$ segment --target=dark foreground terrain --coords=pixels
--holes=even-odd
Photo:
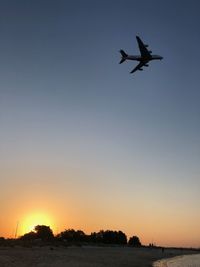
[[[194,251],[179,249],[165,249],[164,252],[158,248],[141,248],[119,247],[54,247],[46,246],[44,247],[0,247],[0,267],[70,267],[142,267],[150,267],[154,261],[158,260],[162,258],[177,256],[177,255],[190,254]]]

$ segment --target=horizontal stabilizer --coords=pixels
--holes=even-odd
[[[121,49],[119,52],[120,52],[122,57],[124,58],[125,56],[125,59],[128,55],[124,52],[125,51]]]
[[[124,62],[125,61],[125,57],[124,59],[123,57],[119,63],[120,64]]]
[[[121,62],[120,60],[119,64],[123,63],[126,59],[128,55],[124,52],[125,51],[121,49],[119,52],[121,53]]]

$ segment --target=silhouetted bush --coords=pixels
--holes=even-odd
[[[136,236],[132,236],[134,237],[130,237],[128,244],[129,245],[135,247],[140,247],[141,245],[140,239]]]
[[[37,234],[35,232],[31,231],[32,232],[27,233],[20,237],[21,241],[22,240],[30,241],[33,240],[37,238]]]
[[[34,229],[35,231],[36,232],[32,231],[28,233],[27,233],[20,237],[21,240],[28,240],[26,241],[30,240],[41,239],[43,241],[50,241],[54,239],[54,236],[52,231],[50,227],[49,226],[41,225],[36,225]]]
[[[37,242],[48,241],[56,243],[54,244],[71,245],[73,244],[78,245],[82,245],[82,243],[87,244],[100,244],[123,245],[127,245],[127,238],[126,234],[121,231],[103,230],[98,231],[100,232],[93,232],[89,235],[87,235],[81,230],[67,229],[58,234],[55,238],[50,227],[48,226],[42,225],[38,225],[34,227],[34,231],[32,231],[23,235],[20,239],[20,240],[27,241],[35,241],[31,244],[36,244]],[[141,243],[138,237],[137,236],[133,236],[128,240],[128,245],[135,247],[140,247]]]
[[[36,225],[34,229],[35,231],[38,239],[39,237],[40,239],[45,241],[52,240],[54,237],[53,233],[50,227],[49,226],[41,225],[37,225],[37,227]]]
[[[96,232],[92,233],[91,232],[90,238],[91,242],[97,243],[112,244],[127,244],[127,238],[125,234],[121,231],[114,231],[108,230],[104,231],[102,230],[97,233]]]
[[[57,235],[57,238],[61,240],[64,240],[70,242],[84,242],[88,241],[88,237],[84,232],[80,230],[79,230],[70,229],[66,230]]]

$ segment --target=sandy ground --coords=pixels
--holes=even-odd
[[[162,253],[161,249],[139,248],[117,247],[57,247],[52,248],[48,247],[38,247],[28,248],[16,247],[10,248],[4,247],[0,247],[0,267],[104,267],[150,267],[154,261],[158,260],[165,257],[172,257],[181,254],[188,254],[188,251],[174,250],[165,249],[165,253]]]

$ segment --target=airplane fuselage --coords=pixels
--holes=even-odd
[[[136,55],[127,55],[126,59],[129,60],[133,60],[143,62],[148,62],[152,60],[161,60],[164,58],[158,55],[151,55],[151,57],[143,57]]]

